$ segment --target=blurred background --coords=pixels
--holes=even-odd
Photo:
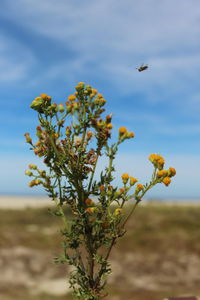
[[[200,55],[200,4],[198,0],[165,0],[161,1],[111,0],[92,1],[68,0],[1,0],[0,21],[0,124],[1,128],[0,151],[0,209],[2,228],[2,240],[0,252],[0,261],[7,277],[0,275],[0,292],[5,300],[63,299],[62,294],[50,295],[42,288],[34,294],[34,284],[39,280],[37,274],[52,279],[51,286],[57,281],[58,290],[63,288],[63,269],[48,268],[54,251],[54,235],[58,224],[45,214],[41,206],[49,205],[41,188],[30,189],[28,185],[29,179],[23,174],[29,163],[35,163],[42,168],[42,164],[34,155],[25,142],[24,133],[29,132],[34,137],[37,120],[37,115],[29,106],[33,99],[43,93],[48,93],[56,103],[64,103],[68,95],[74,93],[74,87],[80,80],[91,85],[104,95],[107,100],[106,108],[108,113],[113,113],[113,140],[117,137],[118,128],[125,125],[129,131],[135,131],[135,138],[122,144],[116,160],[116,183],[120,182],[120,175],[125,172],[145,183],[151,178],[152,166],[148,159],[150,153],[159,153],[166,159],[166,167],[176,167],[177,175],[167,189],[161,184],[148,193],[144,213],[140,212],[134,222],[135,233],[131,233],[125,244],[127,248],[126,264],[133,267],[128,276],[115,278],[124,284],[120,294],[119,282],[115,285],[115,280],[111,281],[113,299],[122,299],[120,295],[126,295],[127,299],[160,299],[170,293],[174,295],[197,293],[200,285],[199,228],[200,190],[199,186],[200,150],[200,100],[199,77]],[[113,258],[113,264],[120,275],[124,272],[116,261],[123,261],[120,245]],[[143,64],[148,64],[149,68],[141,73],[135,70]],[[21,273],[22,280],[18,282],[16,278]],[[161,274],[165,274],[165,279],[159,281]],[[51,221],[52,231],[47,229]],[[190,284],[186,284],[188,278],[192,278]],[[156,272],[157,265],[161,268]]]

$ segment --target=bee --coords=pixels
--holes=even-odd
[[[140,72],[141,72],[148,69],[148,65],[146,65],[142,64],[139,68],[135,68]]]

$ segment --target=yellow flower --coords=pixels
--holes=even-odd
[[[168,171],[168,176],[171,177],[175,176],[176,174],[176,169],[172,167],[170,167]]]
[[[133,177],[129,177],[130,179],[130,184],[131,186],[135,184],[138,180],[137,179]]]
[[[86,134],[86,137],[88,141],[92,138],[94,134],[93,133],[92,131],[88,131]]]
[[[29,184],[29,187],[31,187],[35,186],[35,180],[31,180],[33,181],[29,182],[28,186]]]
[[[115,208],[114,215],[118,215],[122,214],[122,209],[121,208],[117,208],[116,210]]]
[[[44,100],[51,100],[53,98],[51,97],[46,94],[42,93],[41,95],[40,93],[40,97]]]
[[[85,83],[84,82],[80,82],[76,85],[78,86],[75,86],[76,91],[79,92],[83,90],[84,90]]]
[[[122,195],[125,191],[125,189],[124,188],[120,188],[118,192],[119,195]]]
[[[38,167],[34,164],[29,164],[28,168],[29,166],[29,170],[30,169],[36,170],[37,168]]]
[[[91,214],[94,212],[95,212],[96,208],[97,207],[90,207],[86,208],[85,212]]]
[[[98,91],[96,89],[92,88],[92,94],[96,95]]]
[[[41,184],[43,182],[39,179],[34,179],[36,180],[33,180],[29,183],[29,187],[33,187],[33,186]]]
[[[41,141],[39,140],[38,140],[35,145],[37,147],[39,147],[41,145]]]
[[[134,137],[135,136],[134,132],[128,132],[127,131],[126,136],[128,139]]]
[[[42,99],[41,97],[36,97],[34,100],[38,101]]]
[[[166,178],[163,178],[162,182],[166,185],[164,186],[168,186],[171,182],[171,179],[169,177],[165,177]]]
[[[76,96],[73,94],[68,96],[68,100],[72,102],[76,100]]]
[[[114,126],[110,123],[105,126],[109,129],[112,129],[113,127]]]
[[[149,160],[154,164],[154,166],[160,170],[163,168],[165,162],[163,157],[160,155],[156,154],[152,154],[149,156]]]
[[[156,161],[157,155],[158,154],[150,154],[149,156],[149,160],[153,163]]]
[[[35,179],[35,185],[38,185],[42,183],[43,182],[39,179]]]
[[[101,185],[99,188],[100,192],[103,192],[105,189],[104,185]]]
[[[137,184],[136,188],[136,192],[139,192],[144,189],[144,186],[141,184]]]
[[[30,176],[34,175],[33,174],[31,171],[27,170],[25,171],[25,175]]]
[[[123,173],[121,177],[123,182],[125,185],[127,183],[129,178],[129,174],[128,173],[124,173],[124,175]]]
[[[157,176],[160,177],[166,176],[168,173],[168,171],[166,170],[160,170],[157,172]]]
[[[165,161],[164,160],[162,157],[161,158],[157,160],[157,166],[159,170],[162,170],[164,166]]]
[[[26,142],[29,143],[33,144],[32,143],[32,140],[29,133],[28,132],[24,134],[25,138],[26,138]]]
[[[127,131],[126,127],[123,126],[119,128],[119,134],[122,135],[126,133],[127,133]]]
[[[88,198],[85,200],[85,204],[87,205],[91,205],[93,203],[92,199]]]
[[[62,111],[63,113],[65,109],[64,108],[63,104],[61,103],[59,104],[58,105],[58,111],[62,113]]]
[[[103,106],[106,102],[107,100],[103,98],[100,98],[99,101],[100,106]]]
[[[55,133],[53,134],[54,138],[57,138],[55,139],[59,138],[59,133]]]
[[[99,93],[97,96],[99,99],[104,97],[103,96],[103,95]]]

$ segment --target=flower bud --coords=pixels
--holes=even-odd
[[[43,182],[39,179],[35,179],[35,185],[38,185],[42,183]]]
[[[92,92],[92,87],[90,85],[86,85],[85,88],[88,94],[91,94]]]
[[[44,170],[38,170],[39,173],[41,177],[46,177],[46,171]]]
[[[123,126],[119,128],[119,134],[120,136],[125,134],[126,132],[127,134],[127,130],[126,127]]]
[[[57,123],[58,126],[63,126],[63,125],[65,121],[63,120],[59,120]]]
[[[29,164],[28,168],[29,166],[29,169],[36,170],[37,168],[38,167],[34,164]]]
[[[159,170],[157,173],[157,177],[159,177],[159,178],[167,175],[168,173],[168,171],[166,170]]]
[[[66,130],[65,132],[66,136],[70,137],[71,133],[71,128],[72,127],[68,126],[67,125]]]
[[[164,186],[168,186],[171,182],[171,181],[170,177],[165,177],[166,178],[163,178],[162,182],[166,185]]]
[[[43,112],[42,107],[44,103],[44,100],[42,98],[38,97],[37,96],[37,101],[35,98],[30,105],[30,109],[31,108],[39,112]]]
[[[80,146],[82,141],[82,137],[76,136],[74,136],[74,140],[75,146]]]
[[[86,138],[88,141],[92,138],[93,134],[93,132],[92,131],[88,131],[86,134]]]
[[[57,105],[58,104],[55,103],[51,104],[50,109],[51,107],[51,110],[55,112],[56,110],[57,112]]]
[[[176,169],[171,167],[170,167],[168,171],[168,176],[171,177],[175,176],[176,174]]]
[[[73,94],[68,96],[68,100],[71,102],[74,102],[76,100],[76,96]]]
[[[105,191],[105,187],[106,186],[103,185],[99,186],[100,193],[101,192]]]
[[[81,105],[77,102],[73,103],[73,106],[74,110],[78,111],[80,106]]]
[[[85,212],[91,214],[95,212],[97,208],[95,207],[89,207],[87,208],[86,208]]]
[[[31,187],[35,186],[35,180],[31,180],[33,181],[29,182],[28,186],[29,184],[29,187]]]
[[[152,154],[149,156],[149,160],[154,164],[154,166],[160,170],[162,170],[164,166],[165,160],[164,162],[164,158],[160,155],[156,154]]]
[[[111,129],[113,128],[113,125],[110,123],[109,122],[106,126],[106,128]]]
[[[112,118],[112,114],[110,114],[106,116],[106,122],[107,124],[111,123]]]
[[[134,132],[127,132],[126,134],[126,138],[129,139],[134,137],[134,135],[135,137]]]
[[[107,102],[106,99],[102,98],[100,98],[99,101],[99,105],[102,106]]]
[[[72,107],[74,107],[70,104],[66,102],[67,112],[67,113],[71,113],[72,111]]]
[[[85,200],[85,204],[88,205],[94,204],[93,203],[92,199],[88,198]]]
[[[26,138],[26,142],[32,144],[32,140],[29,133],[28,132],[24,134],[25,138]]]
[[[77,86],[75,88],[78,92],[84,89],[85,83],[83,82],[79,82]]]
[[[133,177],[129,177],[130,181],[130,185],[133,186],[138,180],[137,179]]]
[[[136,192],[136,194],[140,192],[140,191],[144,189],[144,186],[141,184],[137,184],[135,192]]]
[[[48,95],[43,93],[44,94],[40,94],[40,97],[44,100],[51,100],[53,98],[49,96]]]
[[[117,208],[116,210],[115,208],[114,215],[116,216],[122,214],[122,209],[121,208]]]
[[[120,188],[116,193],[115,191],[115,197],[118,198],[122,196],[125,192],[126,190],[124,188]]]
[[[129,174],[128,173],[124,173],[124,175],[123,173],[121,177],[123,182],[125,184],[128,182],[129,178]]]
[[[30,176],[34,175],[33,174],[31,171],[27,170],[25,171],[25,175]]]
[[[62,103],[58,104],[57,108],[58,106],[58,111],[61,113],[63,113],[65,109],[64,108],[63,104]]]

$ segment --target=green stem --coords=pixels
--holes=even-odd
[[[121,229],[123,229],[129,219],[134,212],[138,203],[140,202],[136,201],[133,207],[127,217],[123,223],[121,227]]]
[[[99,154],[97,154],[97,156],[95,164],[93,169],[92,172],[90,179],[90,181],[88,187],[88,192],[90,192],[90,190],[92,183],[96,168],[98,159],[99,158]]]

